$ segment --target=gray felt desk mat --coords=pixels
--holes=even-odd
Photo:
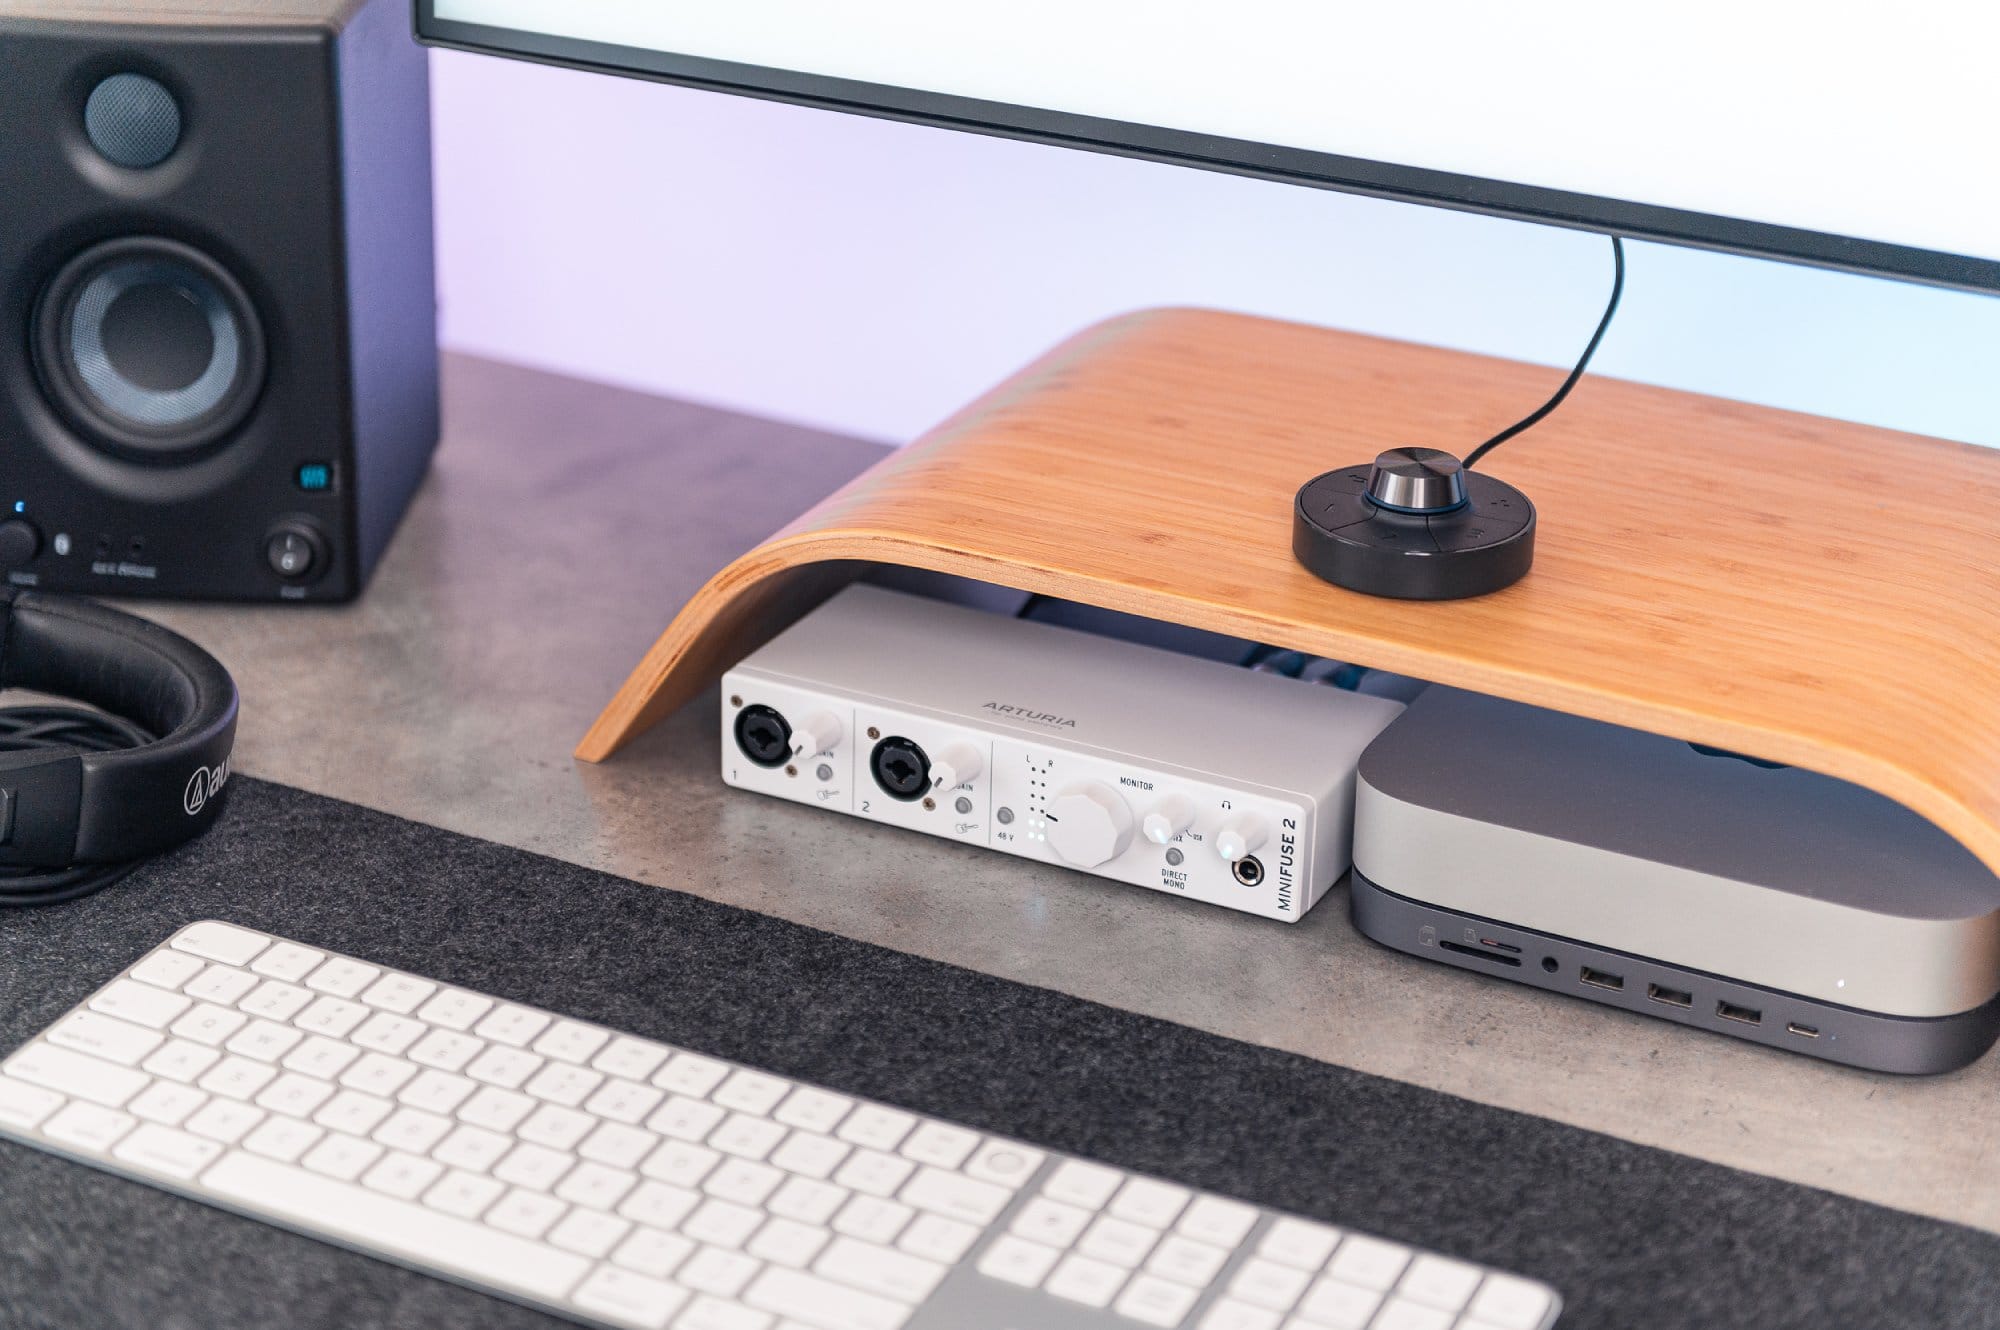
[[[2000,1327],[2000,1238],[1088,1003],[448,833],[279,786],[237,780],[224,818],[209,835],[94,898],[48,910],[0,912],[0,1050],[10,1050],[183,923],[210,915],[839,1088],[1539,1277],[1566,1292],[1564,1327]],[[561,1321],[26,1149],[0,1143],[0,1325],[215,1330],[233,1326],[519,1328]]]

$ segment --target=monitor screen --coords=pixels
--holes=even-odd
[[[699,86],[1562,224],[2000,292],[2000,177],[1991,137],[2000,120],[2000,84],[1989,64],[2000,43],[2000,5],[1933,0],[1841,17],[1841,7],[1791,1],[1684,0],[1668,8],[1607,5],[1601,0],[1443,0],[1405,5],[1317,0],[1012,0],[1003,6],[909,0],[418,0],[418,35],[438,44],[516,55]]]

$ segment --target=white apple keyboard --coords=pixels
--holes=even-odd
[[[0,1134],[171,1191],[589,1324],[696,1330],[1108,1330],[1112,1327],[1193,1327],[1199,1330],[1547,1330],[1560,1304],[1546,1285],[868,1102],[217,921],[190,924],[0,1065]]]

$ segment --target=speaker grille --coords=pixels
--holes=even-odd
[[[154,166],[171,154],[181,140],[182,120],[179,105],[167,87],[149,77],[129,72],[112,75],[96,85],[85,105],[85,129],[91,143],[105,158],[118,165],[134,169]]]

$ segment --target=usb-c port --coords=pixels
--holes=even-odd
[[[1791,1022],[1786,1026],[1789,1033],[1806,1038],[1815,1039],[1820,1038],[1820,1032],[1817,1027],[1797,1022]]]
[[[1622,976],[1584,966],[1579,968],[1579,979],[1583,984],[1614,991],[1622,991],[1625,982]]]

